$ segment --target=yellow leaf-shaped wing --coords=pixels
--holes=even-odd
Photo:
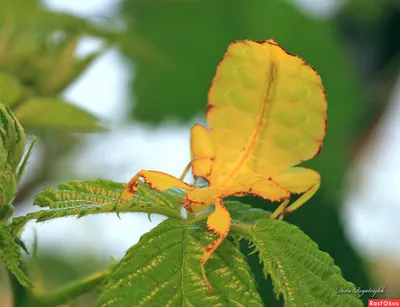
[[[227,52],[219,65],[208,96],[207,120],[211,131],[211,137],[215,140],[216,146],[215,158],[212,169],[211,184],[226,185],[256,174],[268,177],[281,173],[290,167],[315,156],[320,151],[326,128],[326,115],[327,103],[321,80],[317,72],[300,58],[287,52],[271,39],[261,43],[252,41],[239,41],[231,44]]]

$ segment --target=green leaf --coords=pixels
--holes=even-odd
[[[206,264],[207,275],[215,291],[210,293],[204,283],[201,274],[199,262],[205,246],[216,237],[206,230],[205,223],[196,221],[188,222],[170,219],[160,224],[150,232],[144,235],[136,245],[130,248],[105,285],[96,303],[96,307],[111,306],[125,307],[132,306],[252,306],[263,306],[261,299],[257,291],[253,277],[243,256],[237,248],[228,240],[224,241],[213,256]]]
[[[19,120],[23,126],[31,128],[60,130],[64,131],[79,132],[90,132],[100,130],[101,126],[98,119],[86,111],[76,106],[70,104],[62,100],[54,98],[33,98],[26,101],[16,108],[15,115]]]
[[[5,264],[8,269],[16,278],[20,284],[26,287],[32,286],[32,283],[28,276],[24,273],[20,267],[20,248],[16,243],[10,231],[4,223],[0,223],[0,258]]]
[[[19,81],[13,77],[12,76],[1,73],[0,74],[0,103],[10,106],[10,107],[17,103],[21,97],[23,92],[23,88]]]
[[[318,245],[298,228],[283,221],[261,219],[253,225],[232,225],[232,232],[245,237],[252,242],[255,249],[259,254],[260,260],[264,266],[264,273],[266,277],[270,275],[273,282],[276,295],[282,294],[285,302],[285,306],[364,306],[355,291],[355,286],[343,278],[339,267],[335,266],[332,258],[326,253],[319,250]],[[336,294],[337,289],[349,290],[352,294]]]
[[[79,181],[75,181],[60,185],[56,188],[50,187],[39,194],[35,197],[34,204],[41,207],[48,207],[53,209],[78,206],[86,204],[94,205],[103,204],[117,203],[125,187],[125,183],[118,183],[110,180],[98,179],[97,180]],[[161,207],[174,212],[178,217],[180,214],[180,206],[179,201],[184,198],[184,193],[173,189],[168,191],[162,192],[151,190],[147,184],[139,182],[138,192],[132,200],[127,202],[132,202],[140,205]]]
[[[270,212],[262,210],[263,209],[253,208],[249,205],[236,201],[225,201],[224,203],[230,214],[232,219],[232,222],[237,223],[253,223],[260,219],[268,219],[271,214]]]
[[[58,208],[74,207],[89,204],[100,204],[115,203],[119,198],[126,186],[122,183],[117,183],[109,180],[97,179],[99,180],[75,181],[60,185],[56,188],[51,187],[46,189],[35,197],[34,204],[41,207],[48,207],[53,209]]]
[[[40,222],[48,221],[57,218],[69,216],[76,216],[79,218],[92,214],[108,213],[139,212],[154,214],[159,214],[173,218],[180,219],[181,215],[179,200],[183,199],[183,193],[179,193],[174,190],[163,192],[157,192],[149,189],[148,184],[140,183],[137,195],[132,199],[122,203],[118,203],[119,197],[126,185],[107,180],[97,179],[99,180],[77,181],[61,185],[56,188],[48,188],[35,197],[34,204],[43,207],[49,207],[49,210],[42,210],[30,213],[24,216],[15,217],[11,222],[10,226],[14,234],[18,234],[20,230],[28,221],[33,220]]]
[[[126,212],[141,212],[159,214],[172,217],[179,218],[175,213],[164,208],[153,205],[147,206],[139,202],[130,203],[95,205],[83,205],[71,207],[52,209],[38,211],[26,214],[27,215],[13,218],[10,224],[13,234],[17,235],[23,226],[30,220],[36,220],[36,222],[43,222],[52,220],[56,218],[71,216],[76,216],[79,218],[92,214],[110,213],[114,213],[118,214]]]

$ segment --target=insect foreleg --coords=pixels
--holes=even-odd
[[[136,194],[140,178],[143,178],[146,183],[149,184],[151,189],[156,190],[167,190],[174,187],[183,189],[189,191],[195,188],[187,184],[181,180],[169,174],[157,171],[147,170],[142,170],[135,175],[127,184],[123,193],[120,199],[120,202],[124,201],[132,197]]]
[[[182,174],[179,179],[182,181],[184,180],[187,174],[192,166],[192,159],[187,165],[184,170]]]

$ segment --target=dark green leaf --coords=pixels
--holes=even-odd
[[[243,256],[235,246],[227,240],[223,242],[211,259],[206,264],[206,270],[208,278],[215,289],[213,293],[209,293],[202,279],[199,262],[205,246],[216,237],[206,230],[205,223],[180,221],[170,219],[163,222],[150,232],[144,235],[136,245],[129,249],[127,253],[109,279],[101,293],[95,306],[116,306],[120,307],[143,306],[263,306],[261,299],[256,289],[253,277]]]
[[[262,210],[257,208],[253,208],[249,205],[236,201],[225,201],[224,203],[230,214],[233,222],[246,223],[254,222],[260,219],[268,219],[271,214],[270,212]]]
[[[282,294],[285,301],[285,306],[364,306],[355,291],[355,286],[343,278],[339,267],[335,266],[332,258],[326,253],[319,250],[318,245],[298,228],[283,221],[262,219],[258,221],[253,225],[232,225],[232,231],[246,238],[252,242],[254,248],[259,254],[260,259],[263,263],[265,276],[270,275],[273,282],[276,295]],[[339,289],[343,291],[349,291],[351,294],[339,294],[335,292]]]

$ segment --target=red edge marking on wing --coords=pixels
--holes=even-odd
[[[319,77],[320,83],[319,85],[324,95],[325,107],[324,114],[325,120],[324,132],[320,142],[319,140],[320,145],[315,154],[311,158],[315,157],[321,152],[322,148],[322,143],[326,133],[327,129],[327,118],[326,114],[327,106],[327,97],[326,92],[323,86],[321,77],[317,70],[311,65],[304,60],[304,59],[297,55],[289,52],[280,45],[273,39],[268,39],[263,41],[251,40],[237,40],[233,42],[228,46],[228,50],[221,59],[217,67],[217,71],[220,63],[224,61],[225,57],[228,55],[229,49],[232,46],[239,43],[249,44],[249,42],[254,42],[263,45],[268,44],[273,45],[278,47],[287,54],[291,56],[295,57],[301,60],[303,64],[311,68],[317,75]],[[213,103],[212,103],[209,98],[206,113],[207,115],[217,106]],[[214,77],[209,87],[209,93],[217,77]]]
[[[223,232],[218,231],[209,226],[208,224],[206,225],[207,229],[216,235],[218,235],[223,238],[225,238],[228,234],[230,229],[231,223],[231,218],[229,212],[226,207],[222,204],[221,208],[227,213],[229,217],[229,221],[227,227],[226,226],[227,231]],[[211,243],[210,244],[210,245],[206,247],[206,250],[209,251],[218,243],[215,241]],[[209,247],[211,248],[207,250],[207,247]],[[222,196],[221,199],[223,198]]]
[[[206,108],[206,119],[216,107],[216,105],[211,102],[209,98],[208,101]],[[214,78],[210,86],[209,90],[210,92],[212,85],[213,87],[213,83],[215,79],[215,78]],[[212,127],[209,127],[209,130],[210,132],[213,131]]]
[[[158,188],[153,185],[148,179],[145,175],[141,174],[141,178],[142,177],[144,182],[149,185],[151,189],[156,191],[160,191],[161,189]],[[156,172],[161,173],[169,177],[174,178],[176,178],[175,177],[167,173],[157,171],[153,171]],[[190,185],[182,181],[186,186],[191,187]],[[138,185],[138,182],[136,182],[135,187],[139,186]],[[152,170],[149,171],[152,172]]]
[[[134,180],[136,181],[129,182],[126,187],[126,191],[127,189],[129,193],[134,194],[136,193],[136,190],[138,186],[138,180]]]
[[[205,251],[208,252],[209,252],[213,249],[216,244],[215,242],[211,242],[208,246],[205,247]]]
[[[324,132],[322,137],[319,141],[319,147],[315,153],[311,158],[313,158],[317,156],[321,151],[322,150],[323,140],[326,134],[327,128],[327,117],[326,113],[327,107],[327,95],[322,83],[322,79],[320,75],[316,69],[311,65],[304,60],[304,59],[297,55],[289,52],[280,45],[275,41],[272,39],[267,39],[269,40],[258,42],[260,41],[256,41],[257,43],[264,44],[268,44],[273,45],[278,47],[287,54],[291,56],[293,56],[301,60],[303,65],[305,65],[311,68],[316,74],[319,78],[320,83],[319,86],[323,92],[325,104],[324,115]]]
[[[192,169],[192,174],[196,177],[198,177],[204,179],[208,184],[210,187],[211,183],[210,179],[211,173],[211,169],[210,172],[209,172],[204,176],[200,176],[200,174],[196,173],[195,169],[193,167]],[[215,157],[211,157],[213,158],[210,158],[211,162],[211,168],[212,170],[212,164],[214,160],[215,162]],[[202,159],[197,159],[200,160]]]
[[[161,190],[153,186],[153,184],[149,181],[148,181],[147,177],[142,174],[141,173],[141,177],[142,177],[144,182],[150,186],[150,189],[157,191]],[[136,184],[136,188],[138,185],[138,181]],[[164,173],[167,175],[169,174]]]
[[[218,78],[218,70],[220,66],[220,65],[225,59],[225,58],[229,56],[229,49],[234,45],[240,43],[245,43],[249,41],[250,40],[236,40],[229,44],[228,48],[227,50],[219,61],[217,65],[216,72],[214,77],[211,82],[209,86],[208,95],[208,101],[206,109],[206,115],[211,114],[208,112],[211,112],[216,106],[210,99],[210,91],[214,84],[214,83]],[[211,127],[210,126],[210,131],[212,131]]]
[[[207,225],[206,228],[207,226],[207,230],[208,230],[214,234],[217,235],[222,236],[226,236],[226,234],[223,234],[223,233],[216,230],[212,228]],[[229,226],[230,228],[230,224],[229,222]]]
[[[197,177],[201,178],[207,182],[210,187],[211,182],[209,177],[211,176],[211,173],[206,174],[206,176],[201,176],[197,174],[194,172],[193,171],[193,175],[196,177]]]
[[[247,190],[238,190],[233,193],[225,193],[221,194],[222,199],[223,198],[235,195],[237,194],[253,196],[259,197],[273,202],[278,202],[283,200],[287,198],[288,197],[264,197],[256,193],[252,192],[252,190],[251,188]],[[290,196],[290,192],[287,191],[289,194]],[[284,189],[285,191],[287,190],[285,189]]]
[[[207,114],[213,110],[216,106],[216,105],[209,102],[206,107],[206,114]]]
[[[316,152],[312,158],[313,158],[320,154],[321,151],[323,146],[323,140],[325,136],[327,129],[327,117],[325,113],[325,121],[324,134],[322,138],[319,142],[320,143],[319,146],[318,150]]]
[[[184,200],[180,200],[179,203],[182,204],[187,211],[193,213],[193,211],[191,207],[191,204],[205,204],[205,202],[203,201],[194,201],[189,199],[187,193],[185,194],[185,198]]]
[[[270,178],[267,179],[284,191],[288,193],[288,196],[286,197],[265,197],[256,193],[254,193],[251,187],[249,189],[245,190],[238,190],[233,193],[223,193],[221,196],[221,198],[223,198],[237,194],[248,195],[260,197],[267,200],[274,202],[278,202],[288,198],[290,198],[291,193],[285,188]]]

